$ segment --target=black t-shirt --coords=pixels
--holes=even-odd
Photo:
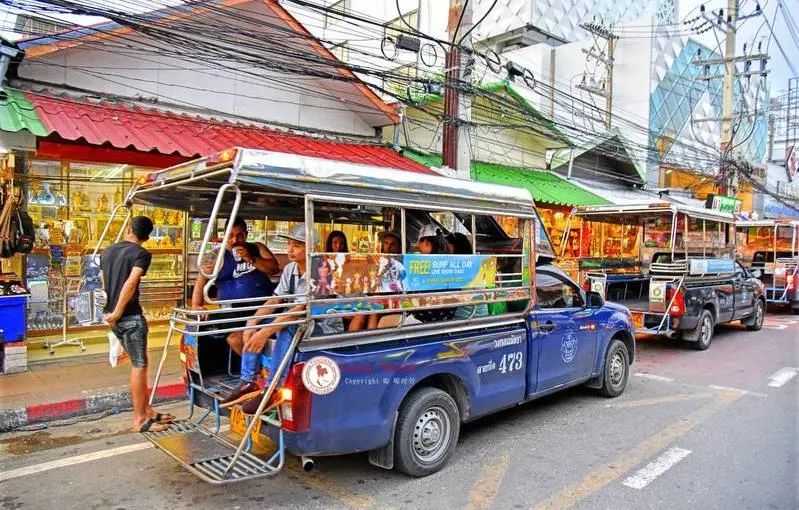
[[[151,263],[151,254],[138,244],[126,241],[122,241],[113,245],[104,251],[101,258],[101,263],[104,285],[107,296],[107,300],[103,313],[112,313],[115,308],[123,286],[130,275],[134,267],[141,267],[145,275]],[[142,314],[142,310],[139,300],[139,291],[138,286],[134,295],[123,312],[122,316]]]

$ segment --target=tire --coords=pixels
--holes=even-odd
[[[765,305],[764,300],[758,299],[755,307],[755,311],[751,319],[751,323],[746,325],[746,329],[749,331],[757,331],[761,330],[764,321],[765,311]]]
[[[406,398],[400,409],[395,433],[394,448],[395,467],[400,471],[410,476],[421,477],[437,472],[445,466],[456,449],[461,420],[457,405],[451,396],[445,392],[436,388],[425,387],[414,391]]]
[[[626,345],[620,339],[612,339],[605,356],[604,365],[602,376],[602,385],[598,390],[601,395],[610,398],[614,398],[622,394],[626,387],[629,376],[629,361],[630,357]]]
[[[697,342],[692,342],[692,347],[697,350],[703,351],[708,349],[710,347],[713,337],[714,329],[715,325],[713,315],[709,310],[704,309],[700,315],[699,321],[697,326],[698,330]]]

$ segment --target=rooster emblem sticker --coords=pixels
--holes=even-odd
[[[307,362],[303,368],[302,377],[303,384],[312,393],[319,395],[326,395],[334,391],[337,387],[340,381],[340,370],[336,362],[329,358],[324,356],[316,356]]]

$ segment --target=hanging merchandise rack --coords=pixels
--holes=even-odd
[[[51,265],[49,283],[53,289],[60,289],[60,299],[56,300],[61,306],[61,339],[53,343],[47,341],[42,345],[48,349],[51,355],[55,353],[55,348],[63,346],[79,346],[83,352],[87,350],[82,340],[68,337],[67,329],[70,323],[70,318],[75,316],[70,310],[69,301],[70,297],[79,297],[81,292],[83,258],[79,250],[76,254],[67,250],[59,260],[55,255]]]

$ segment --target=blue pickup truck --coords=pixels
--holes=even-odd
[[[610,398],[625,390],[636,348],[631,313],[623,306],[604,302],[599,294],[583,290],[550,262],[554,254],[529,193],[521,189],[256,150],[240,149],[157,172],[131,190],[126,203],[180,208],[209,218],[204,244],[214,239],[219,224],[223,240],[231,228],[221,217],[268,218],[269,246],[279,254],[282,232],[303,222],[307,239],[321,239],[332,230],[343,231],[353,240],[348,252],[326,253],[322,242],[307,245],[301,284],[288,295],[272,298],[273,313],[256,316],[271,319],[286,314],[286,303],[305,303],[305,309],[292,315],[269,345],[283,344],[286,355],[272,360],[269,347],[262,354],[267,383],[249,415],[236,406],[231,409],[231,427],[242,434],[234,443],[219,433],[220,404],[237,384],[238,357],[229,351],[224,337],[232,332],[260,328],[225,318],[231,305],[256,315],[268,297],[217,303],[219,310],[174,309],[157,383],[170,342],[180,334],[181,354],[193,414],[164,431],[145,434],[156,446],[207,482],[217,484],[277,474],[284,465],[287,452],[300,457],[308,469],[315,457],[368,451],[371,463],[419,477],[433,473],[445,466],[456,448],[461,424],[569,387],[585,385]],[[203,292],[211,303],[222,252]],[[253,454],[252,443],[271,447],[267,456]],[[441,239],[440,250],[424,249],[425,241]],[[345,326],[338,329],[314,327],[334,323]],[[195,407],[206,409],[201,417],[193,417]],[[442,242],[460,237],[458,247]],[[400,242],[392,248],[386,241],[389,236]]]

